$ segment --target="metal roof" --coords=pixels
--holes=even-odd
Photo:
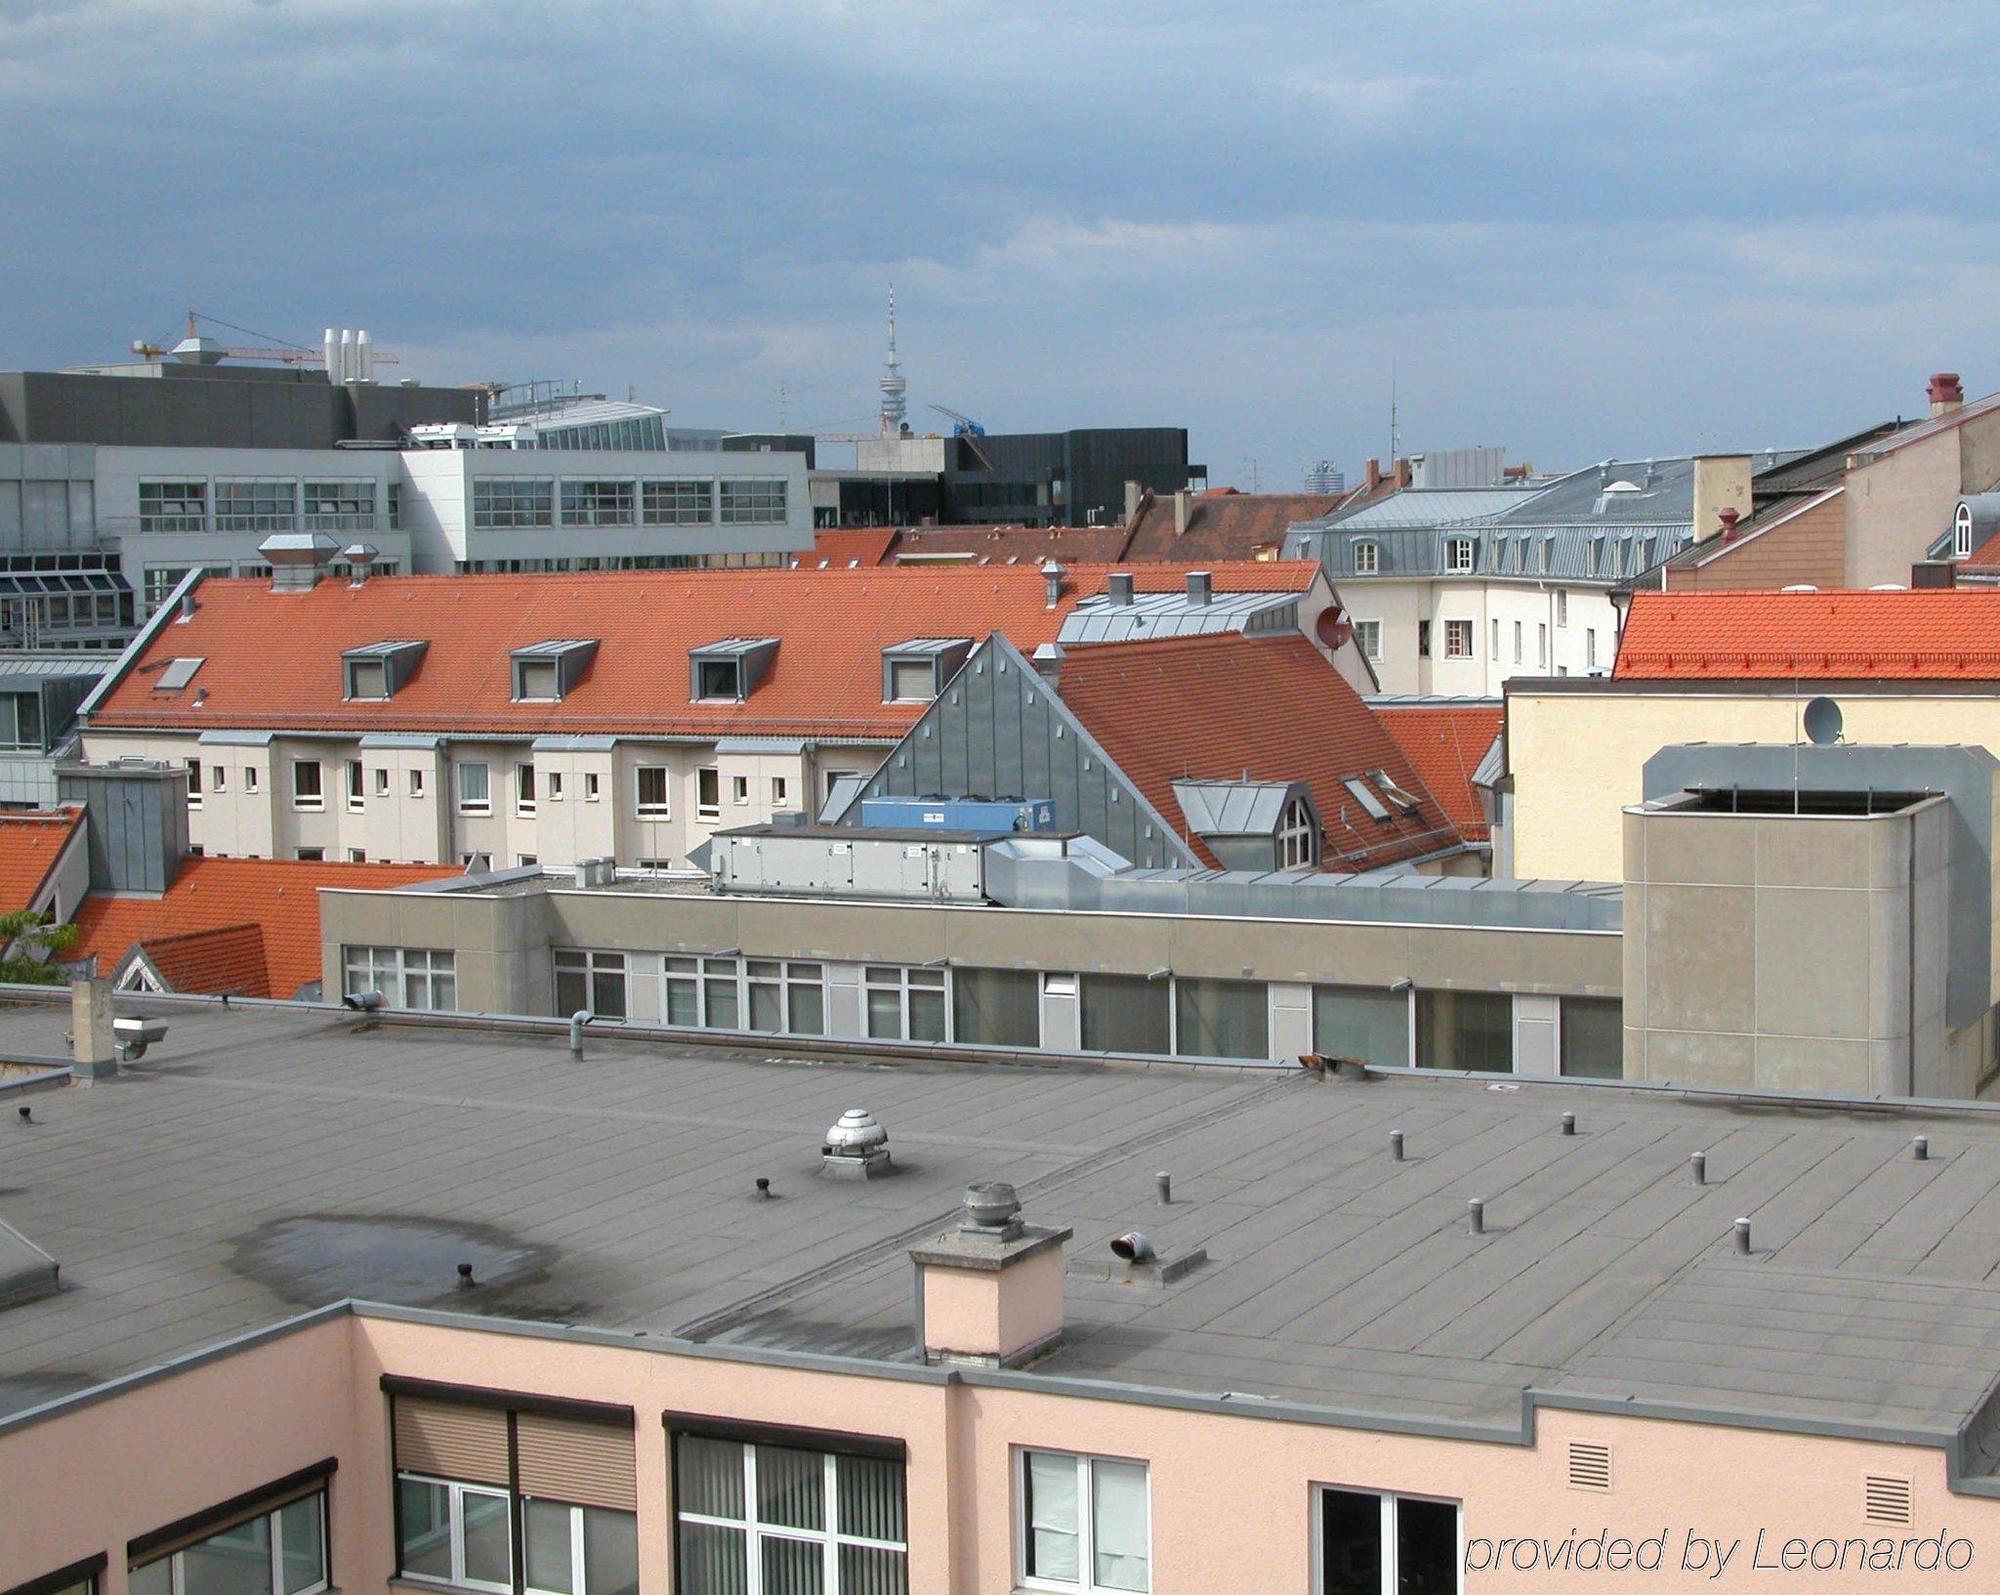
[[[1215,592],[1207,603],[1192,602],[1184,591],[1133,593],[1130,603],[1116,604],[1103,595],[1081,599],[1062,623],[1056,641],[1064,645],[1203,635],[1223,632],[1286,629],[1297,610],[1298,595],[1294,592]]]
[[[1404,489],[1349,511],[1298,524],[1308,526],[1339,526],[1342,530],[1409,529],[1442,525],[1451,522],[1494,515],[1516,507],[1547,489],[1538,486],[1509,488]]]
[[[1275,835],[1290,797],[1304,789],[1303,782],[1277,782],[1184,780],[1171,782],[1173,793],[1190,830],[1197,835],[1236,836]]]

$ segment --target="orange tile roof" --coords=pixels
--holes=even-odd
[[[1176,779],[1307,781],[1326,833],[1322,857],[1325,868],[1365,870],[1452,847],[1459,835],[1395,741],[1358,694],[1301,634],[1256,637],[1224,634],[1070,648],[1061,664],[1059,695],[1157,811],[1185,837],[1185,820],[1171,788]],[[1379,768],[1423,802],[1415,816],[1391,808],[1391,820],[1373,821],[1341,782]],[[1193,849],[1208,864],[1217,861],[1197,840]]]
[[[1638,592],[1632,600],[1613,671],[1614,679],[1817,680],[1825,679],[2000,680],[2000,591],[1941,589],[1937,590],[1785,592],[1779,591]]]
[[[811,556],[798,555],[801,567],[814,567],[821,560],[827,561],[829,568],[845,568],[851,563],[863,568],[884,564],[898,535],[896,528],[820,529],[814,533],[814,549]]]
[[[1330,513],[1344,503],[1343,495],[1301,494],[1247,494],[1230,492],[1197,495],[1189,501],[1186,530],[1176,536],[1173,495],[1150,496],[1136,517],[1123,556],[1126,560],[1250,561],[1280,548],[1290,525]]]
[[[1377,704],[1373,711],[1405,753],[1427,787],[1468,842],[1489,840],[1489,824],[1470,777],[1499,732],[1504,712],[1500,704]]]
[[[1025,653],[1052,639],[1079,597],[1105,591],[1107,566],[1071,566],[1057,607],[1046,607],[1044,579],[1036,567],[746,570],[511,576],[422,576],[372,579],[359,588],[331,579],[304,593],[275,593],[261,580],[209,580],[198,586],[193,617],[164,624],[90,717],[91,726],[373,730],[528,736],[557,733],[717,736],[749,734],[895,739],[918,717],[922,705],[882,703],[880,651],[910,638],[1003,635]],[[688,650],[733,637],[781,639],[774,658],[746,704],[689,703]],[[601,641],[590,670],[561,703],[511,703],[511,649],[546,640],[589,638]],[[418,671],[389,702],[343,702],[342,650],[402,638],[429,642]],[[1213,575],[1216,591],[1306,591],[1318,570],[1309,563],[1220,566]],[[1136,567],[1138,591],[1165,591],[1185,585],[1186,565]],[[176,656],[205,661],[181,691],[157,692],[152,684]]]
[[[1086,527],[1030,527],[1019,525],[910,527],[900,532],[887,560],[893,563],[920,563],[928,559],[953,558],[968,562],[1037,564],[1051,558],[1065,565],[1111,563],[1121,558],[1126,544],[1126,529],[1117,525]]]
[[[452,866],[364,864],[196,857],[184,861],[165,894],[158,898],[91,893],[75,917],[81,939],[69,958],[96,957],[99,974],[110,976],[135,944],[153,947],[183,941],[191,934],[231,933],[203,950],[172,949],[180,967],[211,979],[219,969],[231,978],[244,967],[240,931],[246,926],[261,927],[262,989],[244,990],[242,995],[288,997],[322,977],[318,889],[328,886],[379,890],[461,873]],[[188,988],[205,992],[230,989],[201,986]]]
[[[84,823],[84,809],[79,806],[48,811],[28,811],[0,814],[0,913],[15,913],[31,906],[74,835]]]
[[[172,991],[185,993],[269,996],[272,992],[263,928],[254,923],[155,937],[137,944]]]

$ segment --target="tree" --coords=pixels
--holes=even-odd
[[[53,985],[62,983],[63,976],[58,964],[59,958],[74,948],[80,936],[75,924],[53,925],[46,914],[28,909],[0,915],[0,982]]]

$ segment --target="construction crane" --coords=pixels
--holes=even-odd
[[[964,440],[967,446],[980,461],[985,470],[992,471],[996,468],[983,446],[977,440],[986,436],[986,428],[976,420],[948,407],[930,402],[927,407],[953,420],[953,436]]]
[[[344,328],[337,339],[330,328],[323,348],[292,345],[230,346],[202,334],[197,323],[202,321],[253,337],[264,336],[191,310],[186,311],[184,337],[172,347],[136,340],[131,345],[132,352],[151,362],[170,358],[189,364],[215,364],[225,359],[268,361],[289,365],[327,368],[330,363],[341,365],[345,374],[340,380],[369,380],[365,366],[400,363],[395,354],[374,350],[365,331],[350,337]]]

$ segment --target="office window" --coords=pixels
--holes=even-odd
[[[562,521],[563,526],[630,526],[635,524],[635,484],[629,480],[565,480],[561,483]]]
[[[1039,978],[1035,971],[968,967],[955,968],[952,975],[954,1037],[957,1042],[1030,1049],[1040,1046]]]
[[[702,958],[670,957],[665,960],[667,1023],[675,1026],[739,1029],[739,965],[735,958]]]
[[[1473,622],[1468,619],[1450,619],[1445,622],[1445,656],[1449,658],[1468,659],[1472,657],[1473,647]]]
[[[701,767],[696,772],[696,816],[698,820],[714,821],[720,819],[720,782],[719,773],[715,767]]]
[[[742,775],[736,775],[731,777],[731,799],[733,804],[740,805],[748,804],[749,798],[749,777]]]
[[[143,582],[144,608],[150,613],[164,604],[174,589],[189,572],[190,567],[148,567],[144,569]]]
[[[723,525],[782,523],[786,520],[787,484],[783,479],[725,479],[720,482],[720,518]]]
[[[1267,987],[1261,982],[1183,977],[1175,980],[1176,1052],[1184,1056],[1265,1059],[1269,1057]]]
[[[1318,1054],[1392,1067],[1409,1065],[1409,999],[1406,993],[1366,987],[1323,985],[1313,988],[1313,1049]]]
[[[344,993],[377,990],[387,1006],[430,1011],[447,1011],[455,1008],[455,955],[451,950],[406,949],[390,947],[349,946],[343,950]]]
[[[1170,982],[1166,979],[1150,980],[1143,976],[1089,974],[1082,976],[1081,1009],[1082,1046],[1087,1050],[1166,1056],[1171,1052]]]
[[[1447,556],[1446,567],[1449,572],[1458,573],[1471,572],[1475,566],[1475,545],[1473,540],[1468,538],[1452,538],[1447,540]]]
[[[627,957],[622,953],[559,949],[554,951],[555,1014],[561,1018],[586,1010],[600,1019],[623,1019],[628,1017],[628,978]]]
[[[1510,1073],[1513,1069],[1512,1000],[1509,994],[1438,990],[1427,990],[1417,993],[1417,1063],[1419,1067]]]
[[[816,963],[753,959],[746,961],[747,1029],[765,1033],[824,1034],[824,967]]]
[[[130,1570],[128,1582],[132,1595],[308,1595],[327,1588],[325,1488],[317,1488],[291,1501],[225,1526],[204,1538]]]
[[[517,814],[534,815],[538,809],[535,765],[531,763],[520,763],[515,766],[515,807]]]
[[[309,481],[304,484],[304,530],[327,533],[374,530],[376,483],[366,480],[338,481]]]
[[[649,479],[642,482],[642,518],[646,525],[706,524],[713,520],[713,484],[706,479]]]
[[[1018,1453],[1017,1491],[1021,1581],[1027,1588],[1082,1592],[1148,1592],[1151,1588],[1148,1472],[1145,1463],[1054,1452],[1026,1451]]]
[[[1454,1592],[1460,1589],[1459,1503],[1327,1488],[1319,1491],[1321,1595],[1424,1595],[1428,1592]]]
[[[770,779],[771,802],[774,807],[782,807],[788,802],[788,778],[781,776],[775,776]]]
[[[808,1595],[907,1595],[904,1462],[891,1456],[844,1454],[678,1432],[672,1437],[676,1494],[676,1589],[683,1595]]]
[[[275,478],[219,479],[214,483],[214,517],[216,532],[283,532],[296,530],[298,485],[295,480]]]
[[[1353,546],[1353,557],[1354,573],[1358,575],[1370,575],[1377,574],[1379,570],[1379,544],[1373,541],[1357,541]]]
[[[1566,590],[1558,589],[1555,595],[1555,621],[1558,628],[1566,628],[1568,624],[1568,595]]]
[[[477,479],[473,481],[473,526],[478,530],[553,526],[554,479],[501,478]]]
[[[303,810],[321,810],[325,807],[322,785],[322,767],[319,761],[297,760],[292,763],[293,789],[293,801],[295,808]]]
[[[1354,638],[1365,658],[1372,662],[1380,662],[1382,658],[1381,646],[1382,624],[1379,619],[1354,621]]]
[[[945,971],[941,969],[867,965],[864,976],[864,995],[868,1036],[875,1038],[935,1042],[946,1041]]]
[[[360,811],[365,805],[365,785],[364,766],[360,760],[346,760],[344,786],[346,805],[350,811]]]
[[[1564,997],[1560,1003],[1560,1071],[1565,1076],[1599,1079],[1622,1079],[1622,1004],[1619,1000]]]
[[[484,815],[491,813],[490,774],[488,765],[481,762],[468,762],[455,765],[458,812],[468,815]]]
[[[1278,835],[1278,863],[1281,868],[1314,868],[1319,860],[1319,835],[1313,812],[1303,798],[1295,798],[1288,803],[1281,817]]]
[[[666,818],[670,816],[668,773],[665,766],[639,766],[636,771],[636,795],[637,813],[643,817]],[[586,775],[585,800],[595,800],[595,775]]]
[[[139,504],[139,525],[142,533],[202,532],[206,530],[207,486],[202,481],[143,481],[138,484]]]

